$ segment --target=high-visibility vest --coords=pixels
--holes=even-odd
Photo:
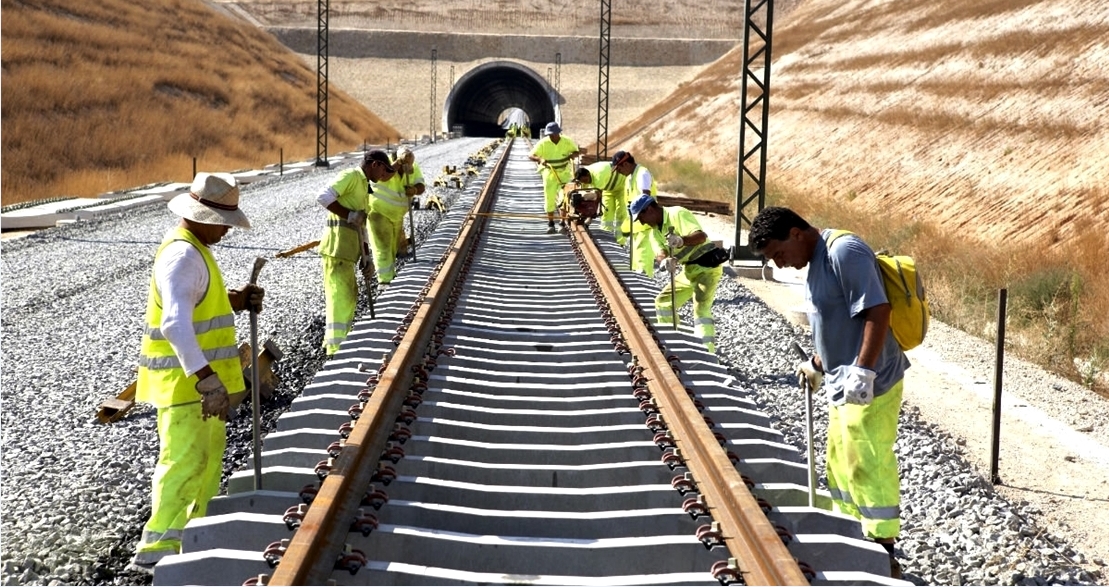
[[[590,173],[593,186],[599,188],[604,192],[619,193],[623,192],[626,180],[623,175],[616,171],[612,166],[611,162],[605,161],[601,161],[587,165],[586,168]]]
[[[674,233],[683,236],[701,229],[700,225],[689,211],[681,207],[674,206],[672,207],[661,207],[663,212],[663,220],[660,227],[653,235],[656,240],[656,246],[662,247],[658,250],[669,250],[665,243],[665,238],[670,228],[674,227]],[[673,255],[681,264],[685,265],[716,248],[715,244],[707,239],[703,243],[696,245],[684,246],[674,250]]]
[[[208,288],[201,301],[193,310],[193,328],[199,344],[212,370],[217,374],[230,395],[246,390],[237,348],[233,310],[219,269],[209,249],[190,232],[182,227],[176,227],[158,249],[158,256],[170,242],[186,241],[201,253],[208,271]],[[152,274],[149,290],[145,331],[142,340],[136,395],[137,400],[162,408],[200,401],[201,397],[196,390],[197,376],[185,376],[183,367],[170,344],[161,332],[162,312],[162,298]]]
[[[327,215],[327,221],[318,250],[319,254],[346,261],[356,261],[361,257],[360,236],[365,227],[349,223],[345,217],[341,217],[329,211]],[[369,212],[368,181],[360,166],[343,172],[332,186],[338,194],[338,204],[350,210]]]

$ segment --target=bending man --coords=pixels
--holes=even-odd
[[[806,297],[816,311],[809,314],[816,353],[810,361],[798,365],[798,375],[809,380],[811,390],[821,389],[822,383],[830,401],[826,469],[834,510],[860,519],[865,537],[882,544],[890,554],[891,576],[900,577],[900,565],[894,557],[894,544],[900,529],[900,502],[898,462],[893,449],[903,393],[903,377],[909,363],[890,331],[890,306],[872,249],[850,232],[837,238],[832,229],[817,230],[789,208],[769,207],[760,212],[753,221],[749,236],[750,246],[780,267],[808,268]]]
[[[629,211],[632,218],[649,228],[641,239],[654,251],[662,269],[674,276],[673,286],[668,282],[655,299],[657,323],[661,325],[673,325],[677,310],[692,297],[694,306],[695,330],[710,353],[715,353],[715,325],[712,315],[712,306],[723,269],[721,265],[726,257],[708,238],[691,212],[683,207],[660,207],[652,196],[643,193],[631,203]],[[676,305],[672,305],[672,296]]]
[[[343,171],[338,177],[316,200],[328,211],[327,224],[318,249],[322,259],[325,296],[325,331],[322,345],[329,356],[335,354],[349,331],[357,309],[358,293],[356,264],[369,264],[369,244],[365,241],[367,213],[370,209],[369,196],[369,181],[382,181],[392,176],[393,168],[387,154],[379,149],[367,152],[359,167]]]

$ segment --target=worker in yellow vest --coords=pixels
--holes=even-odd
[[[393,165],[396,174],[389,181],[390,187],[399,193],[404,193],[407,199],[406,209],[409,213],[409,230],[412,236],[406,236],[402,221],[398,227],[395,253],[395,257],[402,258],[408,256],[410,243],[414,248],[415,234],[414,220],[411,213],[413,201],[425,192],[426,188],[421,169],[415,160],[414,152],[408,146],[401,146],[397,150]]]
[[[379,287],[384,287],[391,283],[396,274],[398,241],[403,231],[403,223],[410,204],[409,191],[404,182],[393,173],[373,182],[369,202],[369,215],[368,220],[369,240],[377,273]]]
[[[614,170],[626,177],[624,191],[625,201],[632,202],[643,195],[657,196],[657,183],[648,169],[637,162],[632,154],[626,151],[619,151],[614,154],[611,163]],[[633,248],[630,252],[632,269],[653,276],[654,270],[654,252],[651,245],[642,235],[648,229],[644,224],[634,224],[634,215],[630,215],[616,225],[616,242],[623,247],[630,235]]]
[[[603,212],[600,225],[602,230],[612,231],[616,235],[616,227],[627,219],[627,203],[624,192],[626,183],[626,177],[617,171],[610,161],[599,161],[578,169],[576,180],[583,187],[594,187],[601,190],[601,205]]]
[[[582,153],[572,139],[562,136],[560,126],[555,122],[549,122],[545,128],[547,135],[534,146],[529,158],[538,164],[538,170],[544,181],[544,208],[548,221],[548,234],[556,233],[554,217],[560,189],[573,178],[573,159]]]
[[[723,270],[722,265],[728,254],[711,242],[690,210],[678,206],[661,207],[651,195],[641,194],[630,204],[629,211],[632,218],[650,228],[643,239],[653,250],[662,270],[674,276],[672,283],[667,283],[655,299],[656,316],[658,325],[672,325],[678,308],[692,298],[696,334],[700,336],[709,352],[715,352],[715,325],[711,310]]]
[[[188,520],[206,515],[207,502],[218,493],[226,440],[225,424],[231,407],[230,395],[246,391],[238,354],[233,312],[262,309],[264,289],[252,284],[237,290],[226,290],[221,272],[209,247],[222,239],[232,227],[250,228],[249,220],[238,207],[239,191],[235,178],[228,173],[197,173],[188,193],[177,196],[167,206],[182,219],[165,236],[156,253],[150,284],[135,399],[155,406],[160,449],[152,481],[152,512],[141,536],[130,568],[149,573],[160,559],[180,552],[183,530]]]
[[[384,181],[394,174],[393,162],[383,150],[370,150],[364,157],[360,166],[343,172],[316,200],[328,211],[327,224],[318,249],[322,260],[325,297],[325,330],[322,345],[329,356],[336,353],[351,327],[357,307],[358,293],[356,265],[371,263],[369,247],[366,236],[367,215],[370,209],[369,182]]]

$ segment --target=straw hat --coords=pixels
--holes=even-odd
[[[215,173],[199,172],[191,184],[189,193],[178,195],[169,202],[168,206],[171,211],[184,218],[201,224],[224,225],[250,229],[250,223],[244,213],[238,208],[239,198],[239,190],[236,179],[230,173]]]

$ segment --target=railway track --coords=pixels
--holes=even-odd
[[[807,469],[752,400],[690,333],[651,327],[655,282],[626,271],[627,257],[609,236],[578,227],[568,236],[543,234],[546,222],[534,216],[542,189],[523,143],[499,149],[475,186],[464,193],[419,254],[377,300],[375,318],[358,322],[345,343],[265,439],[259,490],[252,470],[234,474],[226,495],[211,501],[207,515],[186,527],[182,554],[164,559],[156,568],[154,584],[485,584],[525,583],[542,584],[890,584],[886,551],[862,538],[855,521],[808,506]]]

